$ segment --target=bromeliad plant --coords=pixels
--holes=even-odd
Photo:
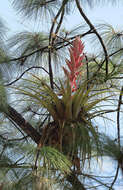
[[[87,157],[90,159],[93,151],[94,150],[98,151],[98,145],[99,147],[98,138],[98,133],[96,128],[92,124],[91,118],[93,118],[96,111],[96,107],[100,102],[105,101],[107,97],[100,98],[97,95],[104,93],[104,91],[100,93],[92,93],[93,87],[87,88],[88,81],[83,82],[78,88],[78,84],[81,76],[81,70],[84,63],[84,55],[83,51],[85,47],[78,36],[73,42],[72,46],[69,48],[70,56],[70,60],[66,60],[67,65],[70,71],[63,67],[64,72],[66,76],[65,86],[60,80],[60,86],[58,89],[53,90],[46,82],[44,82],[38,77],[33,75],[33,80],[24,79],[31,84],[23,87],[19,87],[19,90],[22,94],[27,96],[29,101],[33,102],[40,107],[43,107],[49,114],[52,119],[50,122],[43,126],[42,131],[42,138],[40,143],[41,147],[46,146],[50,146],[55,148],[68,157],[68,158],[76,168],[80,172],[80,166],[81,162],[80,162],[79,158],[82,158],[83,163]],[[60,96],[58,92],[59,88],[61,94]]]

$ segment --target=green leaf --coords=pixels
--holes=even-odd
[[[41,157],[44,157],[46,162],[46,163],[50,163],[50,167],[59,170],[64,173],[64,172],[69,173],[70,173],[71,162],[65,157],[67,156],[65,156],[57,150],[51,147],[47,147],[43,146],[40,150]]]

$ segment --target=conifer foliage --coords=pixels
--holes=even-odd
[[[71,190],[108,189],[113,190],[116,186],[116,181],[118,181],[120,186],[123,170],[123,151],[121,123],[123,99],[123,89],[122,85],[123,75],[123,50],[122,31],[117,31],[110,25],[104,24],[94,25],[84,11],[86,6],[91,9],[92,7],[100,5],[103,1],[87,0],[13,0],[12,5],[24,19],[29,19],[33,27],[33,21],[47,25],[47,32],[42,24],[41,30],[20,32],[12,35],[8,38],[5,34],[8,30],[0,19],[0,190]],[[64,23],[73,9],[77,12],[78,11],[84,23],[70,30],[68,25],[65,29]],[[89,53],[86,46],[91,46],[93,51],[95,43],[98,51]],[[112,161],[112,167],[105,172],[105,165]],[[104,1],[111,4],[112,1]]]

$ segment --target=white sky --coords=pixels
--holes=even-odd
[[[105,22],[107,22],[119,29],[122,29],[123,27],[123,1],[122,3],[118,3],[115,5],[114,6],[108,5],[101,6],[101,5],[92,9],[86,8],[85,7],[85,11],[93,23]],[[24,29],[25,30],[33,30],[32,22],[31,24],[30,21],[28,21],[26,22],[16,14],[16,12],[12,7],[10,2],[13,2],[10,0],[4,0],[1,2],[0,9],[0,14],[6,23],[9,28],[10,28],[12,32],[16,32]],[[70,17],[69,15],[67,22],[66,23],[66,27],[72,27],[75,25],[82,23],[81,17],[78,13],[73,10],[73,12]],[[23,25],[21,24],[22,22],[23,24]]]
[[[21,31],[29,31],[33,32],[37,30],[38,31],[49,31],[47,30],[47,26],[48,20],[45,24],[45,21],[41,26],[41,22],[40,19],[36,25],[35,22],[31,22],[30,20],[24,20],[24,18],[17,14],[17,13],[13,8],[11,4],[12,0],[3,0],[0,6],[0,18],[1,16],[4,20],[6,25],[9,29],[8,34],[11,35]],[[118,3],[112,6],[111,4],[106,5],[106,4],[98,6],[95,6],[95,8],[91,9],[86,6],[84,9],[85,12],[93,24],[106,23],[110,24],[118,31],[123,29],[123,1],[122,3]],[[78,11],[73,8],[72,7],[71,13],[72,14],[68,16],[65,25],[65,29],[71,30],[72,29],[76,26],[80,24],[83,24],[83,20],[81,17],[81,16]],[[101,47],[98,47],[95,43],[91,43],[87,40],[83,39],[83,41],[85,44],[85,52],[92,53],[90,54],[94,54],[99,50],[97,49]],[[121,2],[123,0],[119,1]]]

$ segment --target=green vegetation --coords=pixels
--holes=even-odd
[[[123,75],[123,47],[122,32],[117,32],[111,25],[101,24],[95,26],[84,12],[86,4],[91,9],[98,1],[86,0],[14,0],[12,4],[16,11],[21,14],[24,19],[29,19],[33,21],[48,22],[47,27],[47,32],[42,31],[36,32],[25,31],[14,35],[8,39],[5,35],[8,29],[4,25],[1,18],[0,23],[0,190],[83,190],[96,189],[100,190],[100,188],[113,190],[116,180],[119,180],[118,175],[123,173],[123,151],[121,122],[123,99],[122,101],[123,89],[122,83]],[[86,23],[69,31],[62,25],[74,6]],[[99,48],[95,56],[85,51],[85,46],[84,41],[86,41],[90,35]],[[108,171],[108,174],[102,171],[101,164],[105,164],[107,158],[113,161],[115,167],[113,173]],[[106,130],[110,130],[110,125],[114,125],[113,136],[107,134]],[[110,4],[112,1],[104,1]],[[100,0],[99,4],[104,3]]]

